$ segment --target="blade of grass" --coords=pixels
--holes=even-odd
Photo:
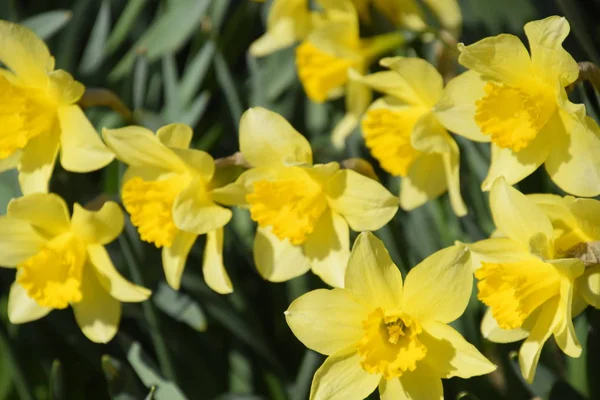
[[[243,110],[243,104],[236,86],[230,69],[221,51],[220,50],[215,53],[214,63],[216,75],[216,78],[223,92],[229,109],[237,130]]]
[[[15,388],[21,400],[34,400],[35,398],[32,393],[31,390],[33,386],[27,380],[26,375],[23,371],[21,363],[21,358],[16,355],[3,322],[0,319],[0,345],[7,360],[10,366],[9,370],[10,370]]]

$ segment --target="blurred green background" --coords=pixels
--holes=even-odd
[[[202,237],[191,252],[179,293],[165,285],[158,249],[141,241],[130,224],[120,239],[109,246],[112,258],[125,276],[154,290],[152,299],[142,304],[125,304],[119,333],[109,345],[94,345],[81,334],[70,310],[56,311],[42,320],[20,326],[10,325],[5,314],[8,291],[15,270],[0,269],[0,399],[15,399],[237,399],[307,399],[312,377],[324,357],[306,349],[291,333],[282,314],[294,298],[324,284],[311,273],[282,284],[266,283],[255,271],[251,254],[254,226],[246,211],[236,210],[225,232],[225,262],[236,292],[219,297],[204,284],[201,273]],[[335,151],[329,143],[329,132],[343,114],[343,100],[319,105],[308,101],[296,76],[293,48],[257,60],[247,55],[248,45],[262,33],[269,1],[264,4],[235,0],[0,0],[0,18],[27,24],[46,40],[60,68],[67,70],[87,86],[112,89],[133,112],[136,123],[155,129],[170,122],[185,122],[195,129],[193,145],[219,158],[237,152],[237,124],[244,109],[259,105],[281,113],[312,142],[316,162],[340,161],[349,157],[362,157],[372,161],[381,179],[392,192],[398,193],[398,180],[385,175],[367,154],[358,130],[351,136],[345,151]],[[497,345],[483,340],[478,331],[483,309],[474,297],[465,315],[453,325],[500,367],[494,374],[469,380],[454,378],[444,382],[446,399],[526,399],[536,397],[556,399],[600,398],[600,313],[590,308],[574,322],[585,353],[578,359],[565,358],[551,339],[546,345],[534,385],[523,382],[514,353],[519,344]],[[470,242],[487,237],[493,229],[487,198],[478,188],[489,166],[489,147],[457,138],[461,151],[461,189],[470,213],[462,219],[455,218],[446,195],[410,213],[400,211],[390,224],[378,232],[403,274],[429,254],[458,240]],[[460,0],[465,22],[462,41],[468,43],[506,31],[524,38],[522,28],[525,22],[556,14],[566,16],[573,27],[565,48],[579,61],[591,61],[600,65],[600,0]],[[105,170],[89,174],[72,174],[57,167],[51,188],[70,202],[88,203],[104,193],[116,200],[123,166],[115,162]],[[123,126],[127,121],[109,108],[95,107],[85,111],[97,128]],[[572,100],[586,103],[589,114],[597,120],[600,111],[597,94],[586,84],[579,84],[571,94]],[[14,171],[0,174],[0,212],[4,211],[10,198],[20,195]],[[523,192],[560,192],[540,170],[518,185]],[[396,54],[431,58],[432,48],[417,38]]]

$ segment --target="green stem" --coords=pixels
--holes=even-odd
[[[149,326],[150,335],[152,340],[161,370],[165,378],[177,384],[175,370],[159,325],[157,314],[151,301],[146,301],[141,303],[145,318]],[[122,235],[118,239],[124,255],[127,264],[130,270],[133,282],[138,285],[144,286],[143,278],[139,264],[135,256],[131,245],[127,236],[127,231]]]
[[[18,358],[15,354],[12,347],[5,327],[2,321],[0,319],[0,346],[3,350],[9,363],[13,381],[20,399],[29,400],[33,400],[35,399],[30,390],[32,386],[27,382]]]

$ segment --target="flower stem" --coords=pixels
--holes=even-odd
[[[34,400],[34,397],[30,391],[32,386],[28,383],[23,372],[19,359],[14,352],[5,327],[2,321],[0,319],[0,346],[10,366],[9,370],[12,376],[13,382],[20,399],[29,400]]]

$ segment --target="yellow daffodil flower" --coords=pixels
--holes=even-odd
[[[448,190],[454,212],[459,216],[465,215],[467,211],[460,194],[459,169],[459,148],[448,132],[438,121],[432,109],[443,94],[443,79],[434,67],[423,59],[396,57],[382,59],[380,64],[392,70],[362,76],[352,71],[350,77],[376,90],[383,92],[385,96],[375,101],[364,115],[361,121],[362,132],[366,145],[383,168],[392,175],[402,177],[400,196],[400,206],[406,210],[411,210],[440,195]]]
[[[43,317],[55,309],[63,309],[71,305],[77,322],[83,332],[91,341],[102,343],[110,341],[117,332],[121,314],[121,302],[140,302],[147,299],[151,292],[145,288],[134,285],[121,276],[114,266],[104,246],[114,240],[122,231],[124,224],[123,213],[115,202],[106,202],[99,211],[88,211],[75,203],[72,218],[63,199],[54,194],[33,193],[13,200],[9,203],[6,216],[0,216],[0,265],[16,268],[16,279],[10,290],[8,304],[8,316],[11,323],[18,324],[33,321]]]
[[[189,148],[193,133],[191,128],[183,124],[172,124],[160,128],[155,135],[144,127],[133,126],[112,130],[106,128],[103,132],[104,140],[119,159],[130,166],[124,176],[121,192],[124,207],[130,215],[132,224],[136,226],[142,240],[152,243],[158,248],[162,248],[162,261],[167,282],[174,289],[178,289],[189,252],[198,235],[207,234],[204,253],[203,272],[206,283],[215,291],[223,294],[232,292],[232,285],[223,264],[223,228],[231,218],[231,211],[216,204],[213,200],[212,194],[215,187],[215,164],[213,158],[205,152]]]
[[[537,365],[544,343],[553,335],[559,347],[569,356],[578,358],[582,351],[573,326],[572,317],[582,309],[574,303],[575,280],[585,271],[582,260],[567,257],[558,250],[552,223],[543,210],[530,199],[513,188],[501,177],[493,183],[490,195],[490,204],[493,217],[498,233],[492,238],[469,245],[474,262],[475,276],[478,280],[478,298],[489,307],[481,326],[483,336],[492,341],[502,343],[526,339],[519,350],[519,363],[523,375],[528,382],[533,382]]]
[[[246,161],[253,167],[241,175],[236,182],[214,191],[215,199],[224,204],[243,206],[249,208],[252,219],[259,224],[254,244],[254,261],[259,272],[265,279],[275,282],[285,281],[303,274],[311,269],[327,283],[333,286],[343,286],[344,272],[350,249],[349,227],[356,231],[379,229],[394,216],[398,208],[398,199],[392,195],[379,183],[351,170],[342,170],[336,162],[313,165],[311,148],[307,140],[279,115],[262,108],[252,108],[244,113],[240,122],[240,149]]]
[[[365,398],[378,387],[382,400],[410,399],[415,400],[438,400],[443,398],[442,378],[460,377],[467,378],[492,372],[497,368],[448,324],[461,316],[467,306],[472,290],[472,276],[469,253],[464,246],[454,246],[441,250],[427,258],[408,273],[403,285],[401,273],[391,259],[382,242],[368,231],[359,235],[353,247],[345,277],[345,289],[320,289],[304,294],[293,302],[285,313],[287,322],[296,337],[307,347],[328,356],[313,378],[310,400],[357,400]]]
[[[338,17],[328,21],[312,31],[296,50],[296,62],[299,78],[308,97],[313,101],[319,103],[345,95],[347,113],[333,131],[332,140],[337,148],[343,147],[345,139],[357,126],[360,117],[371,101],[370,89],[356,81],[349,81],[348,75],[349,69],[354,69],[361,73],[365,73],[371,63],[382,54],[392,50],[404,43],[404,36],[400,33],[393,33],[381,35],[366,39],[361,39],[359,35],[359,27],[356,9],[349,0],[338,0],[326,8],[331,11],[337,9]]]
[[[600,194],[600,129],[595,121],[585,115],[585,107],[580,104],[573,104],[568,99],[564,88],[578,79],[579,70],[576,62],[561,45],[571,29],[565,18],[554,16],[525,24],[525,32],[529,40],[531,55],[516,36],[504,34],[484,39],[469,46],[459,45],[460,55],[458,62],[472,70],[454,79],[448,86],[444,97],[438,105],[436,115],[449,130],[476,141],[492,141],[492,158],[489,173],[482,186],[483,190],[489,190],[497,177],[504,176],[510,185],[519,182],[543,164],[554,182],[566,192],[579,196],[595,196]]]
[[[111,162],[114,156],[104,145],[93,127],[77,104],[85,89],[82,84],[74,80],[70,74],[62,70],[54,70],[54,60],[45,44],[28,28],[9,22],[0,20],[0,63],[5,65],[8,69],[0,69],[0,172],[14,168],[19,169],[19,180],[23,193],[48,192],[48,185],[59,149],[61,164],[66,170],[74,172],[87,172],[99,169]]]

